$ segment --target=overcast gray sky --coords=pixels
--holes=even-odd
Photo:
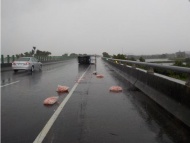
[[[33,46],[42,51],[50,51],[54,55],[61,55],[65,53],[98,54],[102,54],[102,52],[108,52],[109,54],[128,53],[138,55],[170,53],[174,53],[178,51],[190,51],[190,4],[189,0],[1,0],[1,52],[6,55],[8,54],[12,55],[26,52],[31,50]]]

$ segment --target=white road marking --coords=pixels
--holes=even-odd
[[[19,82],[21,81],[17,81],[7,84],[1,86],[1,88],[7,86],[12,85],[10,84],[14,84]]]
[[[33,143],[42,143],[43,140],[46,136],[48,132],[52,126],[62,110],[69,99],[72,95],[79,83],[75,83],[75,84],[69,93],[66,97],[62,102],[60,105],[49,120],[46,124],[42,130],[38,135],[34,141]],[[89,66],[85,72],[84,72],[80,78],[81,79],[82,79],[84,75],[85,75],[88,70],[90,66]]]

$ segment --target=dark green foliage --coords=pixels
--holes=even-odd
[[[32,51],[29,52],[25,52],[24,55],[25,57],[29,57],[34,56],[36,48],[37,47],[33,47]]]
[[[33,55],[32,52],[25,52],[24,55],[25,57],[29,57]]]
[[[174,66],[178,66],[183,67],[186,65],[183,65],[183,62],[179,60],[176,60],[174,64]]]
[[[20,58],[18,57],[23,57],[25,55],[22,53],[20,54],[16,54],[16,59]]]
[[[103,58],[104,57],[110,58],[111,56],[106,52],[101,53],[103,54]]]
[[[187,80],[188,78],[188,74],[184,73],[180,73],[169,70],[157,69],[155,67],[154,72],[157,73],[167,76],[178,79],[183,80]],[[185,61],[187,64],[188,65],[184,65],[183,63],[184,62],[180,60],[176,60],[174,64],[174,66],[187,67],[189,66],[190,67],[188,64],[189,63]],[[146,70],[150,69],[149,68],[145,66],[141,66],[139,65],[136,67]],[[188,61],[188,59],[186,60]]]
[[[30,51],[29,52],[26,52],[23,54],[22,52],[21,54],[16,54],[16,58],[23,57],[24,56],[24,57],[31,57],[31,56],[48,56],[51,55],[51,52],[48,51],[40,51],[40,50],[38,50],[36,51],[36,47],[33,47],[33,49]],[[36,52],[35,52],[36,51]]]
[[[77,57],[78,55],[79,54],[72,53],[71,52],[70,57]]]
[[[190,67],[190,58],[186,58],[185,60],[187,68],[188,67]]]
[[[182,80],[186,80],[188,78],[188,74],[184,73],[178,73],[173,71],[167,70],[158,69],[154,69],[154,72],[168,76],[174,78]]]
[[[127,58],[127,60],[135,61],[137,60],[133,57],[129,57],[131,58]]]
[[[139,59],[140,62],[145,62],[145,59],[141,56]]]
[[[68,53],[66,53],[61,56],[63,56],[68,57]]]
[[[186,58],[185,61],[186,63],[190,63],[190,58]]]
[[[122,54],[117,54],[119,55],[113,55],[114,60],[115,59],[119,59],[126,60],[126,56]]]
[[[37,50],[35,56],[47,56],[51,55],[51,52],[45,51],[43,51]]]
[[[172,71],[169,70],[155,69],[155,73],[156,71],[157,73],[165,75],[171,77],[178,79],[185,80],[188,78],[188,74],[184,73],[179,73]],[[182,60],[176,60],[174,64],[174,66],[185,67],[187,67],[187,65],[184,65]]]

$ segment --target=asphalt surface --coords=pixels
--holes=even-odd
[[[42,71],[36,71],[33,73],[21,71],[15,74],[13,71],[5,72],[1,72],[1,143],[31,143],[35,140],[49,120],[59,108],[61,104],[65,101],[67,97],[71,96],[58,116],[53,123],[46,135],[44,136],[43,143],[142,143],[177,143],[190,142],[190,129],[186,127],[145,95],[126,80],[114,72],[109,65],[98,59],[97,61],[97,65],[78,65],[77,60],[70,60],[62,63],[44,66]],[[58,96],[59,98],[58,102],[52,106],[47,106],[43,105],[43,101],[49,96]],[[57,94],[56,89],[58,84],[69,86],[69,93]],[[114,85],[118,85],[123,87],[123,91],[119,93],[113,93],[109,91],[110,86]],[[104,78],[96,78],[92,71],[96,71],[99,73],[104,75]],[[84,74],[83,78],[79,80],[82,74]]]

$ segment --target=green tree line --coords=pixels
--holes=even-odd
[[[33,47],[31,51],[23,53],[17,54],[16,55],[17,59],[19,57],[25,57],[38,56],[50,56],[51,54],[51,52],[47,51],[36,50],[36,47]]]

